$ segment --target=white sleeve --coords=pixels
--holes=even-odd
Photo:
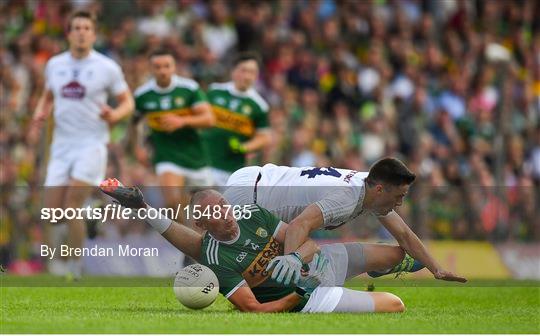
[[[320,209],[323,215],[323,227],[326,229],[332,229],[343,224],[347,220],[350,218],[358,202],[358,198],[352,187],[336,187],[339,189],[332,189],[332,192],[327,193],[325,197],[315,203]]]
[[[117,63],[112,63],[112,65],[110,68],[110,81],[109,88],[110,92],[114,95],[117,95],[127,90],[128,90],[128,86],[125,80],[122,70],[119,65],[115,64]]]

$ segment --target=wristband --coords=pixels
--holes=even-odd
[[[151,219],[147,217],[143,220],[150,225],[161,234],[163,234],[171,225],[173,221],[165,216],[163,217],[159,216],[156,218]],[[151,208],[148,204],[147,209]]]
[[[288,254],[290,255],[294,255],[303,265],[303,262],[304,264],[303,259],[300,253],[296,251]]]

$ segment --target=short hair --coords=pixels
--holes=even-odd
[[[251,60],[255,61],[260,67],[261,61],[259,54],[255,52],[250,51],[246,51],[238,54],[234,57],[232,62],[232,66],[235,67],[240,63],[246,61]]]
[[[95,30],[97,21],[96,16],[92,13],[88,11],[83,10],[79,10],[74,12],[69,16],[67,24],[67,32],[71,31],[73,21],[77,18],[83,18],[87,19],[91,21]]]
[[[175,58],[175,54],[170,50],[164,49],[156,49],[149,54],[149,59],[150,59],[157,56],[169,56],[173,57],[173,59]]]
[[[409,170],[403,162],[396,158],[387,157],[380,160],[373,164],[366,179],[366,183],[371,187],[378,183],[394,186],[409,185],[413,183],[416,177],[414,173]]]

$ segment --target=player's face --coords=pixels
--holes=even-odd
[[[373,212],[378,215],[386,215],[395,208],[402,205],[404,197],[407,195],[409,189],[409,185],[395,186],[389,186],[377,185],[376,188],[377,192],[377,196],[374,202],[373,207]]]
[[[80,52],[86,51],[92,48],[96,39],[94,23],[90,19],[81,17],[77,17],[72,20],[70,25],[70,29],[68,33],[68,41],[71,48],[74,48]]]
[[[228,203],[224,197],[220,196],[204,205],[202,207],[208,206],[210,210],[208,214],[204,219],[204,223],[202,228],[207,230],[214,237],[218,239],[230,240],[235,237],[238,232],[238,225],[234,216],[233,208]]]
[[[232,72],[232,79],[237,89],[241,91],[245,91],[252,87],[257,79],[258,78],[259,70],[257,62],[254,60],[247,60],[242,62],[238,63]]]
[[[176,70],[174,58],[170,55],[160,55],[158,56],[153,56],[150,60],[152,73],[159,85],[168,85],[172,77]]]

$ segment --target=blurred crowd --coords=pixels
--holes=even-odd
[[[254,163],[269,162],[294,166],[333,166],[364,171],[379,158],[389,156],[401,157],[418,176],[407,202],[399,211],[422,238],[540,241],[540,2],[532,0],[503,1],[353,0],[278,0],[272,1],[128,0],[105,1],[89,0],[8,0],[0,2],[0,51],[1,107],[0,130],[2,247],[13,228],[24,228],[29,235],[38,235],[31,224],[39,206],[47,156],[47,139],[37,148],[28,147],[25,138],[30,119],[44,85],[43,68],[49,57],[65,50],[65,19],[74,9],[89,9],[97,14],[99,23],[96,49],[117,61],[122,67],[128,83],[133,90],[149,78],[148,54],[159,47],[174,50],[180,75],[197,79],[204,89],[211,82],[228,80],[229,62],[237,51],[255,50],[262,56],[261,73],[257,88],[271,105],[270,120],[273,131],[273,144],[262,154],[251,158]],[[119,176],[126,184],[155,185],[155,178],[149,169],[139,164],[128,148],[127,122],[113,129],[109,175]],[[377,225],[369,221],[363,225],[348,226],[342,234],[365,238],[386,235]],[[486,56],[487,45],[497,43],[510,52],[510,62],[496,61]]]

